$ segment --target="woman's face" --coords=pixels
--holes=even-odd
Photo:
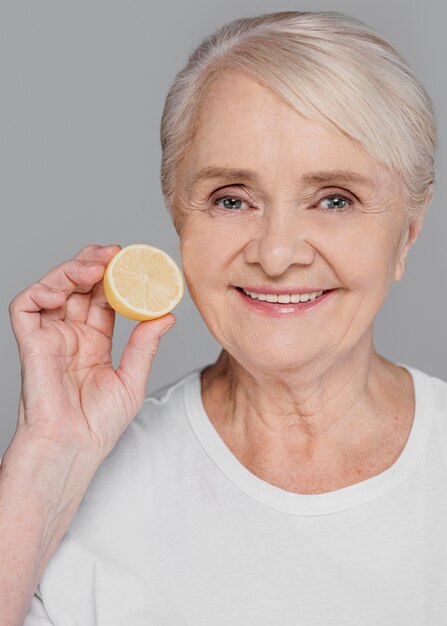
[[[303,118],[270,90],[242,72],[227,73],[211,91],[201,115],[198,130],[181,172],[181,196],[177,210],[185,216],[180,236],[183,271],[192,298],[216,340],[244,366],[270,372],[294,369],[303,364],[329,364],[341,358],[363,339],[369,341],[373,321],[394,280],[399,280],[404,273],[404,254],[397,252],[405,220],[400,180],[373,161],[349,137]],[[243,287],[262,293],[266,291],[296,293],[312,290],[335,290],[309,306],[253,300],[236,288]],[[248,171],[238,173],[199,177],[205,167]],[[338,97],[328,91],[327,97]]]

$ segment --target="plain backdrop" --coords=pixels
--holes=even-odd
[[[377,351],[393,361],[408,364],[447,380],[446,333],[447,307],[446,284],[447,257],[445,241],[447,232],[445,135],[447,99],[445,73],[447,42],[445,35],[446,7],[442,0],[418,2],[407,0],[310,0],[306,2],[227,0],[223,3],[210,0],[171,1],[143,0],[102,1],[64,0],[0,1],[0,87],[1,317],[1,387],[0,456],[8,446],[15,430],[20,390],[20,365],[16,343],[10,324],[8,306],[15,295],[38,280],[54,266],[74,256],[85,244],[148,243],[163,248],[181,265],[177,236],[162,200],[159,177],[161,154],[159,128],[163,105],[170,84],[198,43],[222,24],[236,18],[283,10],[334,10],[353,15],[376,29],[400,52],[427,89],[434,104],[439,132],[436,196],[429,209],[422,234],[411,251],[404,280],[395,283],[375,322],[375,343]],[[220,349],[187,293],[175,311],[177,326],[163,337],[148,383],[148,393],[176,379],[192,369],[215,361]],[[113,349],[113,366],[118,367],[120,355],[135,323],[117,315]]]

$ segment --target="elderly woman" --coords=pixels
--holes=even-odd
[[[191,297],[222,350],[216,362],[197,369],[145,398],[146,383],[161,334],[175,321],[174,315],[136,325],[116,371],[111,360],[114,311],[107,307],[101,284],[104,267],[119,247],[88,246],[13,299],[9,309],[22,363],[23,381],[17,431],[4,457],[0,475],[3,566],[1,591],[5,616],[1,624],[106,626],[291,625],[322,626],[345,625],[418,626],[447,624],[447,500],[446,495],[447,383],[415,368],[391,362],[374,351],[373,322],[391,287],[404,276],[406,256],[417,238],[433,192],[436,131],[429,97],[395,49],[360,21],[336,12],[280,12],[232,21],[201,43],[176,78],[167,97],[162,122],[162,189],[180,240],[183,269]]]

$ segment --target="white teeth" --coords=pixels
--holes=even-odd
[[[262,301],[283,303],[286,304],[291,302],[293,303],[304,302],[315,299],[323,294],[323,291],[316,292],[303,294],[263,294],[254,292],[250,292],[244,289],[242,290],[253,299],[257,299]]]
[[[279,294],[277,298],[277,301],[280,303],[289,303],[290,301],[290,295],[286,294]]]

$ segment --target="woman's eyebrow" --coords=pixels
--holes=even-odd
[[[353,183],[364,186],[373,187],[373,180],[356,172],[348,170],[330,170],[328,171],[320,171],[304,174],[301,178],[301,182],[305,184],[326,183],[344,182]],[[204,180],[217,178],[224,179],[242,179],[254,182],[259,182],[259,177],[254,171],[246,169],[238,169],[219,167],[213,167],[209,166],[202,169],[196,174],[192,178],[190,182],[190,190],[199,182]]]

